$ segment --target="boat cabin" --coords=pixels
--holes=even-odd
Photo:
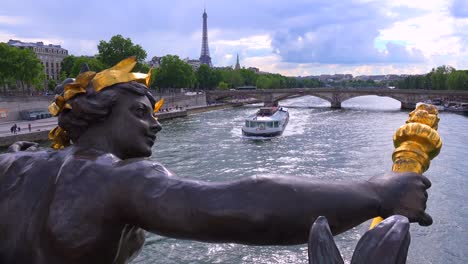
[[[279,126],[279,121],[258,121],[246,120],[245,123],[245,127],[252,128],[257,128],[261,129],[268,128],[278,128]]]
[[[257,113],[257,116],[270,116],[272,115],[277,111],[277,107],[262,107],[262,109],[261,107]]]

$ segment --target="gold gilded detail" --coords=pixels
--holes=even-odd
[[[48,110],[53,116],[57,116],[64,109],[72,109],[72,105],[66,102],[77,95],[86,93],[87,87],[91,84],[93,89],[98,92],[105,88],[115,84],[133,81],[144,84],[148,88],[150,84],[152,69],[149,70],[148,74],[140,73],[132,73],[131,71],[135,66],[137,62],[136,57],[132,56],[121,61],[112,67],[98,73],[90,71],[79,74],[74,82],[65,85],[63,95],[57,95],[53,103],[49,105]],[[58,126],[49,132],[49,137],[53,142],[52,148],[59,149],[70,145],[70,140],[65,130],[64,130]]]
[[[70,145],[70,140],[68,136],[66,131],[59,126],[57,126],[51,130],[48,135],[49,139],[53,141],[51,147],[55,149],[61,149]]]
[[[155,104],[154,109],[154,113],[157,113],[162,106],[164,102],[164,98],[162,98],[157,102]]]
[[[393,137],[394,145],[395,149],[392,155],[393,164],[392,171],[399,172],[415,172],[421,174],[425,172],[430,167],[430,161],[439,154],[442,146],[442,142],[437,131],[439,119],[438,115],[438,111],[435,106],[427,104],[420,104],[410,113],[405,125],[401,126],[396,132]],[[384,219],[380,217],[375,217],[372,222],[370,228],[371,229]]]
[[[150,83],[151,73],[151,68],[148,74],[138,73],[134,73],[130,72],[136,64],[136,57],[130,57],[123,60],[111,68],[107,69],[96,74],[96,75],[92,80],[93,87],[97,93],[104,88],[119,83],[134,81],[144,84],[148,87]]]

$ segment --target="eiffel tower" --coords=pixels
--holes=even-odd
[[[210,67],[212,67],[211,57],[210,56],[208,44],[208,40],[207,23],[207,17],[206,10],[204,10],[203,17],[203,28],[202,41],[201,54],[199,59],[201,64],[205,64],[209,66]]]

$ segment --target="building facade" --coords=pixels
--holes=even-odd
[[[163,57],[154,56],[151,60],[146,63],[152,68],[159,68],[161,64],[162,60]]]
[[[36,55],[44,66],[44,70],[48,80],[53,80],[57,82],[59,81],[60,77],[61,64],[64,58],[68,55],[68,51],[59,45],[55,45],[51,44],[46,45],[42,42],[30,43],[17,40],[9,40],[7,44],[14,47],[21,48],[27,48],[32,50]]]
[[[184,61],[185,62],[191,66],[194,71],[197,71],[198,69],[201,65],[202,64],[200,60],[195,59],[185,58]]]

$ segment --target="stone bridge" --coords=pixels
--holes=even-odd
[[[332,108],[341,108],[342,102],[355,97],[371,95],[383,96],[392,98],[401,102],[401,109],[414,109],[416,103],[428,100],[436,99],[440,99],[445,102],[450,101],[461,101],[468,102],[468,91],[430,90],[406,90],[382,88],[291,88],[287,89],[247,90],[222,90],[206,91],[207,102],[211,103],[231,99],[237,99],[254,98],[264,103],[265,106],[272,105],[281,100],[291,97],[295,97],[308,95],[318,97],[330,102]]]

